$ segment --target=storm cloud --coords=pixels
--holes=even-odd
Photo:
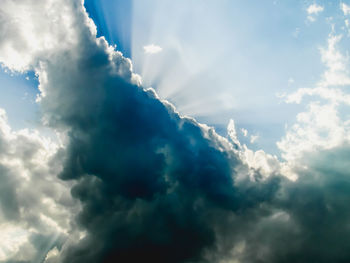
[[[347,162],[350,151],[348,145],[298,158],[299,166],[288,167],[299,176],[296,181],[289,180],[279,168],[268,174],[247,164],[242,148],[215,133],[214,129],[179,114],[171,104],[158,98],[154,90],[142,87],[140,77],[133,73],[131,62],[107,43],[103,37],[96,39],[96,28],[86,12],[81,1],[57,1],[16,1],[16,6],[7,0],[0,8],[1,27],[18,33],[0,37],[0,60],[12,70],[34,70],[39,78],[41,95],[38,99],[42,109],[43,123],[60,134],[63,143],[48,160],[48,166],[55,164],[55,169],[50,170],[52,180],[70,188],[71,196],[80,203],[79,213],[70,199],[57,202],[68,209],[70,224],[62,224],[68,229],[60,240],[47,248],[42,258],[33,257],[27,261],[72,263],[95,262],[224,262],[347,262],[350,256],[348,223],[350,215],[347,208],[350,198],[350,185]],[[16,177],[8,176],[8,170],[0,166],[1,190],[0,197],[4,220],[19,220],[20,214],[18,195],[14,189],[18,183]],[[12,14],[14,8],[29,19],[31,31],[25,31]],[[28,241],[39,247],[45,243],[43,235],[40,230]],[[33,178],[47,185],[43,178],[34,173]],[[23,148],[15,154],[32,155]],[[16,59],[23,54],[26,59],[16,64]],[[37,19],[34,14],[46,14]],[[32,46],[33,37],[39,40]],[[37,164],[28,163],[34,170]],[[13,45],[15,41],[20,41],[20,46]],[[6,147],[0,138],[0,147]],[[62,220],[58,215],[53,221]],[[32,145],[27,141],[22,145]]]

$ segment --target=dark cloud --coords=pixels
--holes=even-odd
[[[347,191],[330,190],[337,185],[347,186],[340,180],[311,168],[309,175],[299,170],[300,179],[295,183],[279,176],[272,175],[265,180],[256,172],[253,180],[248,177],[248,169],[228,143],[211,129],[201,125],[192,119],[179,116],[169,104],[160,101],[151,90],[146,91],[136,84],[130,62],[119,53],[110,50],[103,39],[96,39],[84,26],[77,34],[79,46],[59,54],[42,68],[47,74],[47,84],[43,87],[46,95],[41,102],[48,123],[53,127],[66,130],[68,142],[65,152],[64,170],[59,175],[64,180],[77,180],[71,194],[82,203],[82,210],[77,217],[77,222],[87,235],[77,243],[72,242],[63,249],[63,262],[137,262],[141,260],[153,262],[188,262],[221,261],[225,258],[235,258],[241,262],[326,262],[332,260],[340,262],[348,257],[347,246],[342,244],[349,236],[346,230],[347,215],[346,210],[339,200],[348,200]],[[334,197],[336,206],[330,209],[326,197]],[[76,20],[84,21],[84,15],[79,10]],[[320,185],[319,177],[324,178],[324,185]],[[329,245],[329,239],[337,244]],[[340,223],[341,230],[335,231]]]
[[[78,179],[77,183],[72,190],[73,196],[81,201],[83,207],[77,221],[87,232],[87,237],[73,247],[67,249],[65,262],[136,262],[142,259],[153,262],[171,262],[196,261],[201,259],[203,250],[212,247],[215,243],[215,225],[220,223],[220,218],[215,218],[215,212],[222,210],[229,212],[242,210],[258,201],[256,197],[245,198],[234,185],[234,167],[241,164],[234,154],[218,149],[223,146],[219,138],[213,139],[216,135],[207,131],[191,119],[181,117],[170,107],[159,101],[151,91],[146,92],[141,88],[132,84],[123,76],[114,76],[110,68],[117,62],[108,60],[107,53],[100,45],[96,45],[92,54],[91,49],[81,55],[81,59],[67,62],[68,67],[79,68],[78,77],[69,77],[75,83],[64,83],[68,93],[61,89],[59,101],[66,101],[49,113],[55,125],[66,127],[68,131],[69,143],[66,149],[66,158],[64,168],[60,175],[61,179]],[[42,105],[50,104],[50,91],[47,91],[47,97],[43,98]],[[115,59],[129,66],[119,54]],[[55,70],[55,77],[61,80],[60,72]],[[269,198],[268,192],[262,198]]]
[[[61,1],[62,7],[55,9],[55,17],[60,17],[61,9],[71,19],[69,29],[74,38],[67,43],[63,42],[61,47],[29,60],[39,60],[31,66],[37,71],[42,93],[40,100],[44,122],[61,134],[64,145],[47,165],[53,167],[37,170],[38,163],[33,162],[40,148],[31,141],[18,139],[17,155],[23,160],[21,165],[38,176],[32,181],[39,186],[34,190],[27,188],[25,194],[20,195],[13,189],[17,183],[3,174],[8,174],[8,168],[1,169],[7,197],[14,196],[2,210],[8,219],[18,217],[18,207],[23,206],[28,216],[26,221],[40,229],[30,236],[29,241],[41,254],[35,254],[34,260],[40,262],[44,260],[48,251],[56,248],[60,255],[52,255],[46,262],[84,263],[89,262],[167,262],[171,263],[188,262],[257,262],[349,262],[349,219],[350,184],[347,161],[350,153],[348,145],[316,153],[309,153],[298,161],[298,166],[289,168],[299,175],[299,179],[294,182],[278,174],[277,167],[272,174],[261,173],[246,164],[239,145],[235,147],[225,139],[217,135],[213,129],[201,124],[190,118],[180,116],[169,103],[159,100],[154,91],[144,89],[138,82],[138,78],[132,71],[131,62],[120,53],[113,50],[103,38],[96,39],[94,28],[89,21],[83,7],[79,1]],[[43,176],[45,172],[59,174],[59,178],[73,183],[70,194],[81,203],[80,213],[70,210],[75,217],[67,234],[56,238],[54,243],[49,241],[53,234],[44,227],[38,216],[45,209],[37,204],[43,199],[33,192],[44,193],[68,210],[75,205],[63,190],[49,191],[50,180]],[[53,220],[66,227],[65,215],[50,211],[50,207],[45,207]],[[8,143],[0,137],[0,148],[9,147]],[[271,157],[268,163],[283,165]],[[52,26],[54,40],[58,35]],[[29,211],[31,207],[36,208],[36,214]],[[308,169],[296,169],[307,165]],[[260,151],[259,158],[264,156]]]
[[[81,201],[82,210],[77,217],[77,222],[86,233],[86,237],[76,244],[66,246],[63,254],[64,262],[136,262],[142,259],[152,262],[184,262],[204,260],[205,252],[215,248],[217,237],[216,228],[232,213],[242,213],[262,202],[270,199],[277,188],[278,181],[265,187],[245,181],[240,182],[240,188],[235,180],[236,168],[243,165],[226,140],[220,137],[210,128],[200,125],[192,119],[179,116],[170,104],[160,101],[152,90],[146,91],[136,84],[136,76],[132,73],[130,61],[126,59],[119,53],[111,50],[103,39],[96,39],[85,25],[77,31],[77,46],[63,51],[43,63],[38,71],[42,89],[45,93],[40,102],[43,109],[45,119],[50,126],[66,132],[68,141],[66,148],[63,169],[59,176],[64,180],[75,179],[76,183],[72,190],[72,196]],[[84,13],[79,8],[74,19],[81,24],[86,23]],[[45,81],[42,80],[41,72],[45,72]]]
[[[19,216],[19,209],[17,197],[15,190],[16,188],[16,183],[17,183],[14,177],[9,170],[5,167],[0,165],[0,179],[1,183],[0,188],[0,205],[3,216],[8,220],[14,220],[18,218]]]

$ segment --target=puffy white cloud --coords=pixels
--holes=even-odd
[[[60,167],[59,159],[55,155],[59,146],[51,140],[41,136],[35,131],[24,130],[12,131],[7,122],[5,111],[0,108],[0,177],[1,181],[0,190],[0,261],[29,261],[38,260],[45,255],[51,248],[62,245],[63,238],[68,235],[70,228],[71,210],[78,209],[70,196],[70,184],[59,180],[56,176]]]
[[[62,1],[38,1],[34,0],[22,1],[3,0],[1,3],[0,14],[0,61],[12,70],[23,71],[38,66],[39,59],[45,59],[51,55],[59,49],[65,49],[77,41],[76,34],[75,20],[72,14],[73,5],[62,5]],[[65,9],[61,11],[57,11],[61,8]]]
[[[278,146],[283,152],[282,156],[287,160],[291,161],[299,158],[306,153],[314,153],[319,151],[337,147],[350,140],[349,134],[350,130],[349,122],[342,120],[339,113],[336,105],[332,104],[322,104],[317,102],[313,102],[308,105],[308,110],[297,115],[297,122],[289,129],[284,137],[278,144]]]
[[[308,14],[317,14],[323,11],[324,9],[324,7],[315,3],[313,4],[312,4],[308,7],[306,11],[307,11]]]

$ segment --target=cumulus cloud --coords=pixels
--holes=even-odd
[[[70,221],[70,212],[75,206],[69,194],[70,188],[68,184],[58,179],[56,175],[59,170],[59,161],[53,157],[57,149],[57,145],[51,141],[40,136],[35,132],[26,130],[12,131],[8,124],[5,112],[0,109],[0,177],[1,181],[0,190],[0,227],[1,231],[0,250],[0,262],[13,262],[17,261],[30,262],[41,262],[47,252],[56,246],[60,247],[68,234]]]
[[[333,143],[331,147],[324,147],[310,155],[303,151],[291,161],[280,162],[277,157],[260,151],[254,152],[239,143],[233,120],[228,127],[229,136],[233,144],[215,133],[214,129],[179,114],[170,103],[160,100],[152,89],[144,89],[139,78],[132,70],[131,62],[107,43],[104,38],[96,38],[96,30],[81,2],[68,0],[36,1],[17,0],[16,7],[23,12],[27,24],[19,23],[10,1],[5,1],[0,10],[2,30],[19,33],[0,38],[0,60],[11,69],[19,71],[34,69],[38,77],[41,94],[38,99],[43,113],[43,122],[64,137],[62,145],[46,148],[51,144],[35,133],[13,133],[2,118],[0,142],[3,169],[1,173],[7,195],[0,195],[3,222],[21,222],[6,231],[18,238],[7,249],[5,261],[38,261],[67,263],[94,262],[228,262],[343,262],[350,257],[348,246],[350,214],[346,208],[350,199],[346,157],[349,151],[348,144]],[[309,113],[300,117],[299,122],[316,122],[321,127],[333,131],[330,126],[341,124],[336,114],[329,108],[330,124],[316,115],[318,108],[312,108]],[[294,149],[288,146],[299,140],[291,138],[284,143],[286,151]],[[287,178],[286,171],[299,175],[294,181]],[[69,191],[82,208],[77,208],[70,196]],[[346,132],[337,129],[335,137]],[[23,55],[25,59],[21,61],[14,59]],[[52,44],[46,45],[44,39],[49,39]],[[31,39],[40,39],[34,45]],[[26,176],[30,182],[20,179]]]
[[[242,198],[245,187],[239,188],[234,184],[233,169],[241,163],[230,149],[231,145],[215,133],[213,129],[199,124],[192,119],[179,116],[170,104],[160,101],[152,90],[144,90],[138,86],[138,78],[132,71],[130,60],[111,48],[103,38],[96,39],[95,32],[88,27],[89,20],[82,5],[63,0],[61,10],[76,10],[73,14],[65,12],[77,26],[74,30],[77,43],[67,48],[61,47],[45,57],[40,57],[33,63],[40,82],[41,95],[39,100],[44,113],[44,122],[67,135],[67,145],[64,151],[63,169],[59,175],[61,179],[77,181],[71,190],[73,197],[81,201],[82,211],[78,214],[76,223],[87,232],[81,241],[69,239],[60,252],[62,262],[89,262],[114,261],[135,262],[141,258],[156,262],[178,262],[203,259],[206,249],[215,249],[216,227],[221,223],[216,213],[228,214],[257,205],[260,199],[266,199],[274,191],[264,191],[264,196],[260,196],[259,189],[251,189],[254,195]],[[48,32],[50,38],[56,37]]]
[[[74,23],[71,16],[67,15],[72,7],[66,6],[65,12],[56,12],[60,7],[60,1],[39,1],[31,0],[19,3],[15,1],[5,0],[1,2],[0,22],[0,48],[1,52],[0,59],[6,66],[12,70],[21,71],[27,70],[36,66],[40,58],[43,59],[48,56],[51,52],[55,52],[59,49],[63,49],[75,43],[76,39],[74,29]]]

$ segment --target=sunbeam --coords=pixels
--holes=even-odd
[[[0,7],[0,204],[0,263],[182,263],[186,262],[211,263],[269,263],[350,262],[350,213],[348,208],[350,200],[349,158],[350,154],[350,4],[341,0],[250,1],[212,0],[49,0],[2,0]]]

